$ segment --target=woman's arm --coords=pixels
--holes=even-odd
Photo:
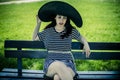
[[[81,35],[81,40],[80,40],[83,45],[84,45],[83,48],[84,52],[82,53],[86,52],[86,58],[89,58],[90,52],[90,48],[88,43],[86,39],[82,36]]]
[[[37,33],[38,33],[40,28],[41,22],[41,21],[38,16],[39,15],[36,15],[36,19],[37,23],[35,28],[33,34],[32,40],[39,40]]]

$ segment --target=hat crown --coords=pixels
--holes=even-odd
[[[59,14],[62,15],[69,17],[76,25],[76,26],[81,27],[82,25],[82,19],[79,13],[74,7],[69,4],[65,2],[59,1],[53,1],[49,2],[45,4],[39,9],[38,14],[38,15],[41,20],[46,22],[51,21],[54,19],[55,15]]]

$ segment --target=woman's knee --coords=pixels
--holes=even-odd
[[[58,74],[55,74],[54,76],[54,80],[60,80],[60,78]]]
[[[51,63],[49,67],[48,68],[47,74],[45,75],[49,76],[50,76],[50,77],[55,75],[59,69],[59,68],[61,65],[58,61],[54,61],[56,62]]]
[[[54,61],[56,62],[51,63],[49,67],[48,68],[47,74],[46,75],[51,77],[55,75],[56,73],[60,73],[65,72],[63,71],[67,69],[65,69],[66,65],[62,62],[58,61]]]
[[[66,66],[63,62],[60,62],[60,61],[56,61],[52,63],[52,64],[49,66],[49,68],[48,68],[48,73],[47,72],[48,76],[54,76],[55,78],[57,78],[56,80],[58,79],[59,80],[60,78],[65,77],[67,78],[67,76],[71,77],[71,79],[69,79],[69,80],[71,80],[74,75],[74,71],[72,71],[72,69]],[[55,76],[56,73],[59,74]],[[59,79],[58,78],[59,77]],[[67,80],[68,80],[68,79]]]
[[[67,70],[72,74],[70,75],[75,76],[75,72],[69,67],[67,67]]]
[[[55,61],[53,64],[54,68],[58,69],[62,69],[66,67],[67,67],[64,63],[64,62],[59,61]]]

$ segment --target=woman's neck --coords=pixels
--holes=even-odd
[[[55,26],[55,30],[58,32],[60,32],[64,31],[65,27],[63,26]]]

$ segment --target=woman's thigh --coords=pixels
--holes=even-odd
[[[65,74],[65,72],[67,77],[67,74],[70,76],[71,75],[73,78],[75,74],[74,72],[71,68],[66,66],[64,63],[65,62],[59,61],[54,61],[53,64],[52,62],[48,68],[47,74],[46,75],[50,77],[53,77],[56,73],[59,74],[59,73],[62,74],[62,73]],[[70,73],[69,75],[68,73]],[[63,76],[64,76],[64,75],[63,74]]]

